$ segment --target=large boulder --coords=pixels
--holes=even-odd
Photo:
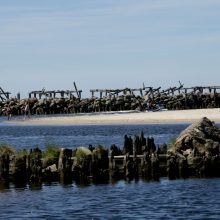
[[[194,152],[197,156],[201,156],[208,155],[214,156],[219,154],[220,140],[220,130],[219,128],[215,126],[214,122],[211,122],[208,118],[204,117],[199,121],[191,125],[182,132],[176,140],[175,144],[171,150],[175,152],[177,152],[183,155],[187,155],[191,152],[194,151]]]
[[[211,121],[205,117],[197,122],[191,125],[182,132],[181,133],[171,148],[168,152],[169,156],[168,161],[168,175],[175,177],[181,177],[180,174],[181,173],[179,169],[182,165],[183,161],[188,170],[184,170],[185,174],[205,177],[210,176],[220,176],[220,129]],[[174,171],[171,166],[175,160],[175,166],[179,168]]]

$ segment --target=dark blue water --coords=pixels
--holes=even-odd
[[[0,185],[0,219],[107,219],[220,219],[220,179],[199,179],[177,180],[171,181],[163,177],[159,182],[146,182],[142,180],[129,182],[121,181],[113,183],[96,185],[92,184],[87,186],[77,185],[73,183],[69,185],[62,185],[58,183],[54,183],[50,185],[45,184],[38,188],[34,188],[28,185],[22,188],[17,188],[12,184],[6,187]],[[55,126],[31,126],[9,125],[0,122],[0,143],[7,143],[17,148],[30,148],[36,146],[43,148],[48,144],[53,144],[73,148],[80,145],[94,145],[101,144],[108,147],[113,143],[122,147],[124,134],[132,135],[139,134],[143,130],[145,136],[153,136],[157,145],[164,142],[169,142],[171,138],[178,136],[181,131],[187,127],[187,124],[141,125],[111,125]]]
[[[170,124],[156,125],[89,125],[67,125],[63,126],[59,125],[41,125],[43,126],[36,125],[33,126],[27,125],[28,126],[20,125],[0,124],[0,143],[6,143],[15,147],[18,149],[25,148],[30,148],[38,146],[43,149],[47,145],[56,145],[62,147],[66,147],[73,148],[79,146],[88,146],[89,144],[96,145],[100,144],[108,147],[112,144],[116,144],[120,148],[123,144],[123,138],[125,134],[133,136],[136,135],[140,135],[141,131],[145,132],[144,133],[145,137],[149,136],[153,136],[156,144],[166,143],[170,141],[171,138],[178,136],[181,131],[187,127],[187,124],[176,124],[168,125]]]
[[[160,182],[145,182],[141,181],[128,183],[124,181],[120,181],[114,184],[96,185],[91,185],[83,187],[74,184],[65,186],[58,184],[50,185],[44,185],[39,189],[32,189],[28,188],[22,189],[11,188],[7,190],[0,191],[0,218],[4,219],[91,219],[167,219],[220,219],[220,179],[195,179],[170,181],[166,179],[161,179]]]

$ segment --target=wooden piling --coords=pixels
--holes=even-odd
[[[0,181],[8,181],[9,177],[9,155],[7,154],[2,154],[4,155],[0,155]]]
[[[72,150],[70,149],[61,148],[58,162],[58,171],[60,174],[60,181],[63,182],[71,181],[72,179]]]

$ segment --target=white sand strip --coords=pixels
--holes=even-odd
[[[211,109],[185,110],[171,111],[149,112],[120,113],[110,114],[88,114],[69,116],[44,117],[39,118],[35,118],[24,120],[25,121],[12,120],[8,123],[34,124],[67,124],[65,125],[72,124],[139,124],[162,123],[191,123],[198,120],[203,117],[206,117],[216,122],[216,123],[220,123],[220,108],[215,108]]]

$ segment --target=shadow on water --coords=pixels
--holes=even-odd
[[[30,190],[37,190],[35,191],[39,190],[42,190],[42,184],[40,183],[35,184],[37,183],[35,183],[30,184],[28,185]]]
[[[8,181],[0,181],[0,192],[6,190],[6,189],[10,189],[10,185]]]
[[[0,192],[6,192],[7,190],[11,190],[11,189],[20,191],[25,190],[35,191],[42,190],[44,186],[45,187],[55,187],[60,186],[63,188],[70,188],[74,187],[81,188],[85,188],[93,186],[102,186],[115,185],[123,183],[125,185],[133,184],[137,184],[141,182],[144,183],[155,183],[160,182],[159,180],[139,179],[111,179],[113,180],[87,181],[82,182],[76,181],[64,181],[56,182],[58,181],[53,182],[35,183],[27,183],[21,184],[5,182],[0,182]]]

